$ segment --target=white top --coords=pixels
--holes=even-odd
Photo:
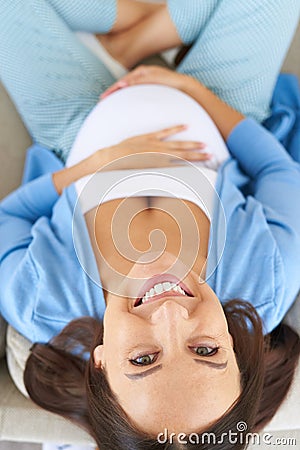
[[[219,132],[211,118],[200,105],[187,95],[178,90],[169,87],[158,85],[140,85],[123,89],[116,92],[98,103],[86,119],[77,136],[67,161],[67,166],[72,165],[87,157],[96,150],[114,145],[131,136],[157,131],[174,125],[187,124],[189,129],[171,137],[172,140],[194,140],[206,143],[205,152],[213,153],[214,157],[208,161],[196,163],[188,163],[182,166],[146,169],[103,171],[88,177],[83,178],[75,184],[83,214],[101,203],[114,199],[135,196],[154,196],[175,197],[191,201],[198,205],[211,218],[215,193],[214,188],[217,175],[216,171],[219,166],[229,155],[227,148]]]

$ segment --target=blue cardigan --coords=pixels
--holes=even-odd
[[[300,165],[294,161],[274,136],[251,119],[244,119],[230,134],[227,143],[231,156],[218,171],[217,190],[224,208],[227,225],[226,243],[221,260],[214,271],[218,251],[218,243],[214,244],[209,254],[207,273],[214,272],[207,281],[222,302],[236,297],[253,303],[263,321],[265,332],[270,332],[282,319],[294,300],[300,287],[300,210],[299,206],[300,190]],[[97,282],[92,281],[81,267],[74,248],[72,229],[72,221],[76,198],[74,185],[70,186],[58,197],[52,182],[52,172],[60,169],[62,164],[53,153],[35,144],[28,152],[22,186],[3,200],[0,205],[0,313],[10,324],[31,341],[46,342],[59,332],[72,319],[87,315],[102,319],[105,309],[103,293]],[[100,282],[96,264],[83,216],[77,213],[75,219],[85,260],[93,279]],[[217,236],[222,225],[221,214],[217,210],[212,224]]]

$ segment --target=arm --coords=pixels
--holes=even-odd
[[[269,332],[280,323],[295,299],[300,287],[299,271],[300,263],[300,230],[299,211],[300,181],[300,166],[292,160],[285,150],[275,137],[251,119],[246,119],[234,129],[228,139],[227,143],[232,153],[237,159],[241,168],[252,180],[252,194],[244,198],[239,191],[235,206],[235,210],[231,212],[231,239],[227,247],[226,263],[235,267],[235,282],[225,275],[222,286],[222,294],[229,284],[235,285],[236,289],[230,292],[234,297],[241,295],[240,292],[247,292],[246,299],[254,304],[263,320],[266,332]],[[230,298],[226,292],[226,299]]]
[[[82,177],[101,169],[106,170],[108,164],[118,160],[127,161],[126,157],[136,153],[141,154],[144,162],[147,153],[157,153],[160,161],[164,159],[164,152],[172,156],[177,155],[195,160],[206,160],[205,153],[194,151],[202,146],[199,142],[163,141],[167,137],[177,133],[186,127],[178,126],[170,129],[128,139],[113,147],[99,150],[75,166],[43,175],[24,185],[4,199],[0,204],[0,312],[6,320],[28,338],[34,340],[44,339],[45,333],[50,337],[53,330],[59,328],[61,323],[74,314],[89,315],[93,304],[87,300],[83,303],[74,297],[72,277],[77,275],[82,287],[83,297],[85,291],[89,296],[92,288],[77,260],[72,233],[72,220],[76,198],[74,189],[64,190],[72,183]],[[42,154],[40,164],[48,167],[47,161],[42,160]],[[131,159],[129,157],[129,167],[133,167]],[[168,166],[168,158],[163,163]],[[44,315],[48,325],[45,324]]]
[[[59,197],[53,185],[51,172],[38,178],[24,185],[4,199],[0,205],[0,236],[0,312],[6,320],[29,339],[35,339],[31,325],[32,321],[33,311],[37,296],[39,279],[31,251],[32,245],[39,240],[36,236],[37,225],[45,231],[50,220],[53,208]]]
[[[201,151],[204,147],[203,143],[191,141],[163,141],[167,138],[185,129],[184,124],[173,127],[156,132],[127,139],[117,145],[99,150],[77,164],[42,176],[22,186],[10,195],[0,203],[0,235],[6,237],[0,241],[0,263],[4,260],[7,252],[11,253],[16,249],[27,249],[32,239],[32,227],[39,218],[44,217],[50,218],[55,204],[64,189],[81,178],[101,170],[111,170],[116,169],[116,163],[124,169],[140,168],[140,161],[145,166],[153,167],[170,165],[176,156],[192,161],[208,160],[209,156]],[[133,159],[126,157],[142,154],[142,158]],[[157,156],[154,160],[146,155],[151,156]]]
[[[180,79],[180,90],[190,96],[205,109],[212,119],[219,130],[225,141],[232,131],[245,117],[245,116],[231,107],[214,94],[202,84],[195,79],[189,76],[182,75],[182,79]]]
[[[141,65],[123,77],[115,83],[100,96],[101,100],[119,89],[140,84],[160,84],[175,88],[185,93],[190,96],[206,110],[215,123],[225,141],[235,126],[245,118],[244,115],[229,106],[197,80],[191,76],[183,74],[164,68],[157,66],[147,66]]]
[[[0,257],[1,271],[4,262],[9,255],[10,264],[14,267],[22,260],[33,239],[33,235],[32,230],[36,222],[42,217],[50,219],[55,205],[64,189],[78,179],[90,173],[98,167],[101,161],[103,165],[106,163],[106,152],[102,153],[100,158],[96,151],[91,157],[72,167],[43,175],[23,185],[18,189],[6,197],[0,204],[0,234],[2,238],[0,241]]]
[[[295,239],[295,245],[299,247],[300,233],[300,226],[298,205],[300,193],[300,166],[289,155],[284,148],[271,133],[251,119],[246,119],[237,126],[230,134],[227,141],[230,152],[238,161],[243,170],[254,182],[253,196],[263,206],[266,219],[280,249],[282,256],[295,251],[291,240]],[[285,262],[288,266],[292,265],[295,259]]]
[[[275,264],[275,255],[267,254],[265,258],[274,258],[274,270],[275,284],[280,280],[280,289],[283,294],[281,298],[275,298],[276,308],[273,306],[271,318],[264,317],[264,321],[278,324],[283,318],[298,292],[300,287],[299,273],[300,261],[300,226],[298,205],[300,194],[300,166],[289,155],[285,149],[272,134],[254,120],[245,118],[244,116],[227,105],[195,80],[190,82],[186,82],[182,90],[191,96],[203,106],[215,122],[227,144],[230,153],[238,162],[244,173],[248,175],[253,182],[253,191],[239,207],[240,211],[239,218],[245,221],[245,227],[257,233],[257,229],[251,229],[253,218],[253,210],[250,206],[255,200],[258,223],[258,227],[268,229],[270,238],[277,258]],[[236,226],[241,226],[240,222]],[[279,275],[280,271],[283,275]]]
[[[24,249],[28,247],[32,239],[32,228],[35,222],[41,217],[50,217],[52,213],[52,209],[59,197],[55,188],[52,182],[52,177],[50,173],[38,178],[22,186],[7,197],[0,203],[0,234],[2,237],[0,241],[0,266],[10,253],[15,253],[14,265],[22,258]]]
[[[171,166],[174,162],[178,162],[175,157],[191,161],[201,161],[209,159],[211,155],[202,151],[205,147],[205,143],[194,141],[164,141],[168,138],[185,130],[186,125],[179,125],[155,132],[142,135],[135,136],[125,140],[114,146],[98,150],[88,158],[73,166],[61,170],[53,174],[53,182],[56,190],[60,195],[64,189],[72,183],[84,177],[97,171],[132,169],[141,169],[149,167],[164,167]]]
[[[282,146],[273,135],[253,120],[247,119],[241,114],[225,104],[193,78],[160,67],[140,66],[111,87],[104,95],[108,95],[118,89],[137,84],[150,83],[164,84],[181,90],[195,99],[210,115],[215,122],[227,144],[230,151],[243,170],[253,181],[254,189],[252,194],[245,198],[237,185],[224,176],[223,182],[226,186],[227,210],[228,218],[231,222],[231,232],[223,259],[225,266],[218,279],[212,279],[212,283],[224,300],[240,297],[242,292],[246,299],[257,304],[268,300],[270,303],[260,304],[258,309],[268,331],[272,330],[282,319],[294,300],[299,288],[300,246],[300,226],[298,205],[300,196],[300,174],[299,165],[293,161]],[[253,267],[255,249],[259,249],[259,259],[257,267]],[[227,267],[236,267],[235,277],[231,277]],[[236,170],[232,171],[234,180],[237,176]],[[267,279],[262,279],[261,271],[266,275]],[[233,168],[233,160],[227,167]],[[249,276],[252,267],[254,274]],[[269,289],[266,284],[270,283]]]

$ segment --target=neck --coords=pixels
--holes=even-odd
[[[85,217],[93,249],[104,289],[113,293],[128,274],[141,256],[146,253],[155,251],[159,253],[166,251],[182,261],[185,266],[191,269],[204,279],[205,275],[210,223],[204,212],[197,206],[191,202],[173,198],[153,197],[149,208],[149,199],[144,197],[134,198],[111,200],[88,212]]]

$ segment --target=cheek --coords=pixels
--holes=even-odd
[[[127,349],[151,338],[151,332],[150,325],[148,324],[142,319],[132,314],[125,312],[112,313],[107,311],[107,313],[104,318],[104,344],[106,348],[117,353],[123,353]]]
[[[210,299],[200,302],[196,312],[198,318],[201,323],[207,326],[225,329],[229,328],[228,327],[226,318],[224,314],[223,309],[218,300],[216,302]]]
[[[232,347],[231,342],[227,321],[222,308],[217,305],[205,304],[207,305],[201,304],[196,312],[197,316],[196,317],[197,325],[194,330],[193,329],[194,334],[204,335],[214,337],[220,341],[220,345],[228,348]]]
[[[108,374],[108,378],[111,385],[114,389],[120,382],[120,373],[127,368],[128,370],[128,360],[132,354],[141,349],[141,343],[144,350],[145,347],[153,349],[153,338],[150,331],[145,324],[135,318],[127,317],[123,315],[112,321],[108,320],[104,328],[104,339],[103,343],[104,351],[104,364]]]
[[[199,314],[206,319],[207,322],[211,322],[212,326],[214,324],[219,327],[228,329],[227,321],[224,312],[223,307],[220,301],[213,291],[212,291],[207,284],[203,289],[202,296],[202,300],[199,304]]]

